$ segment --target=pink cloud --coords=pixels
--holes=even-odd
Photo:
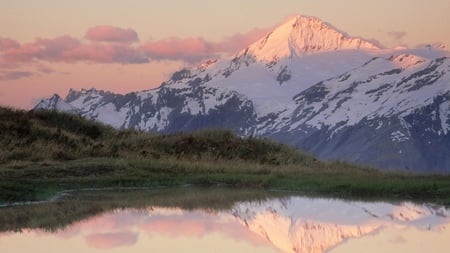
[[[144,63],[148,62],[146,56],[134,47],[126,45],[93,43],[84,44],[78,39],[68,36],[63,36],[50,39],[36,39],[34,43],[29,43],[6,49],[3,53],[3,62],[5,63],[13,64],[19,62],[31,62],[34,60],[38,60],[54,62],[68,62],[85,61],[103,63],[120,63],[129,64]]]
[[[147,63],[148,61],[147,57],[141,52],[139,50],[132,47],[121,45],[114,45],[92,44],[88,44],[86,45],[81,45],[70,50],[66,51],[60,56],[59,60],[68,62],[81,61],[88,61],[102,63],[113,63],[134,64]]]
[[[20,46],[20,44],[16,41],[8,38],[4,38],[0,37],[0,52],[1,52],[8,49],[12,48],[16,48]]]
[[[138,237],[138,233],[126,232],[118,232],[116,233],[111,233],[93,234],[86,236],[85,239],[88,246],[99,249],[108,249],[134,245],[137,241]]]
[[[157,60],[167,59],[168,60],[180,60],[188,62],[196,62],[208,58],[216,58],[219,53],[235,53],[243,49],[264,36],[271,30],[269,29],[255,29],[243,34],[241,33],[230,36],[219,42],[211,42],[201,38],[180,38],[172,37],[172,38],[148,42],[142,45],[141,49],[147,54],[149,58]]]
[[[33,43],[27,43],[14,48],[10,48],[3,52],[3,58],[6,63],[8,63],[27,62],[31,61],[41,52],[41,48],[37,44]]]
[[[30,62],[36,59],[40,59],[50,61],[54,61],[59,59],[64,52],[75,48],[81,44],[78,40],[69,36],[62,36],[51,39],[45,39],[37,38],[34,43],[18,44],[17,46],[6,49],[3,53],[3,57],[4,61],[9,63],[24,62]]]
[[[273,28],[257,28],[245,33],[238,33],[234,35],[227,37],[223,41],[216,44],[217,49],[224,52],[230,53],[234,53],[238,51],[242,50],[258,40],[262,38],[268,34]]]
[[[138,41],[138,36],[137,32],[130,28],[126,29],[110,26],[104,25],[102,26],[97,26],[89,28],[86,33],[85,38],[92,41],[114,42],[123,43],[132,43]]]
[[[168,39],[161,40],[148,42],[141,46],[141,50],[146,53],[149,58],[157,60],[181,60],[189,62],[196,62],[205,58],[212,57],[216,53],[214,49],[214,44],[205,40],[201,38],[177,38],[173,37]]]
[[[224,53],[226,54],[238,52],[265,35],[271,29],[255,29],[245,33],[240,33],[227,37],[221,41],[217,42],[208,41],[203,38],[178,38],[174,37],[160,40],[147,42],[140,45],[132,46],[131,43],[138,40],[137,33],[131,29],[125,29],[109,26],[96,26],[87,30],[86,37],[90,41],[84,41],[67,35],[54,38],[37,38],[34,42],[22,44],[12,39],[6,38],[0,38],[0,68],[16,68],[19,64],[28,63],[35,63],[36,61],[59,62],[77,62],[84,61],[98,63],[111,63],[134,64],[147,63],[152,60],[171,60],[182,61],[190,63],[196,63],[205,59],[217,58],[218,55]],[[105,42],[122,42],[120,43],[102,43]]]

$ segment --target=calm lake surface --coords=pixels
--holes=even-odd
[[[101,193],[83,193],[68,201],[62,201],[51,205],[43,204],[30,205],[11,208],[0,208],[0,215],[4,216],[0,238],[0,252],[8,253],[91,252],[248,252],[429,252],[450,252],[450,210],[438,206],[420,205],[409,203],[365,202],[283,195],[263,197],[259,195],[248,194],[240,200],[241,191],[224,190],[214,193],[215,189],[204,189],[198,190],[180,189],[180,194],[172,192],[165,198],[164,191],[155,192],[148,191],[143,195],[139,192],[120,193],[121,198],[115,200],[114,193],[96,196]],[[216,205],[214,201],[227,202],[222,205]],[[120,201],[129,203],[120,206]],[[129,201],[136,197],[136,202]]]

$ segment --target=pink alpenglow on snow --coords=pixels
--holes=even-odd
[[[291,18],[272,32],[249,47],[248,52],[256,57],[257,61],[270,62],[277,59],[287,57],[308,55],[320,52],[357,49],[379,49],[380,47],[371,42],[356,37],[352,37],[338,30],[331,25],[326,23],[315,17],[302,16],[298,15]]]

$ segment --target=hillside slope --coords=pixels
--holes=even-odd
[[[26,112],[0,107],[0,164],[7,164],[13,161],[21,162],[64,161],[96,157],[115,158],[172,159],[185,159],[199,161],[203,160],[208,161],[226,160],[245,161],[260,164],[270,164],[274,165],[287,164],[296,164],[307,160],[311,161],[315,158],[290,147],[267,140],[252,138],[239,138],[230,131],[222,130],[208,130],[200,132],[165,135],[153,133],[134,131],[121,131],[94,121],[87,120],[78,115],[42,110]]]
[[[33,111],[29,112],[0,108],[0,203],[9,201],[46,199],[63,190],[84,188],[127,187],[152,187],[188,185],[227,185],[235,187],[266,188],[301,191],[307,193],[344,197],[411,198],[449,204],[450,184],[449,176],[429,176],[394,173],[386,173],[341,162],[322,162],[293,148],[267,140],[250,137],[241,139],[229,131],[217,130],[207,130],[201,132],[165,135],[128,130],[120,131],[93,121],[88,121],[81,116],[53,111]]]

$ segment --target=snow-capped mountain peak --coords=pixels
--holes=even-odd
[[[73,106],[84,117],[97,120],[118,128],[129,128],[167,133],[212,128],[228,128],[243,136],[248,135],[268,137],[295,146],[326,159],[343,159],[387,169],[393,168],[434,172],[450,172],[450,160],[448,156],[450,139],[450,53],[437,44],[410,49],[382,49],[369,41],[352,37],[315,17],[294,16],[267,35],[237,54],[233,59],[224,58],[205,62],[198,66],[177,71],[158,88],[122,95],[93,89],[77,91],[71,90],[65,100],[55,97],[41,102],[36,108],[64,110]]]
[[[79,113],[79,109],[78,108],[63,100],[58,94],[54,94],[53,96],[48,99],[43,99],[36,105],[34,109],[36,110],[41,109],[49,109],[49,108],[64,112],[73,113]]]
[[[303,16],[299,15],[291,18],[277,28],[266,36],[253,44],[241,53],[245,53],[250,54],[260,61],[265,62],[270,62],[282,58],[297,56],[302,56],[320,52],[350,49],[379,49],[379,47],[373,43],[359,38],[352,37],[338,30],[332,26],[315,17]]]
[[[397,67],[405,69],[411,66],[413,66],[426,61],[426,59],[422,57],[414,55],[408,54],[401,54],[397,55],[393,55],[387,60],[389,60],[397,66]]]

